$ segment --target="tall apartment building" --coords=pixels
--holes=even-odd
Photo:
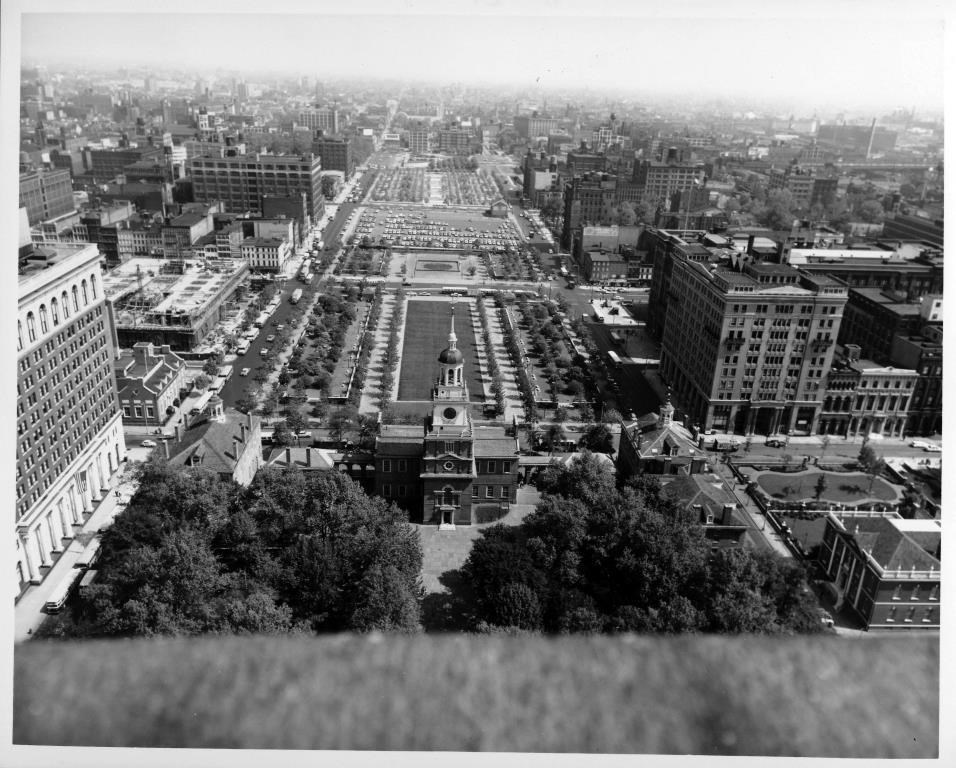
[[[100,272],[100,254],[94,244],[45,246],[28,259],[18,277],[17,355],[16,542],[16,567],[20,588],[42,581],[54,558],[74,535],[74,525],[80,525],[109,487],[110,478],[118,471],[126,452],[113,372],[113,352]]]
[[[320,158],[313,154],[303,156],[283,155],[267,155],[258,153],[231,157],[196,157],[187,161],[187,171],[193,182],[193,192],[195,200],[210,202],[218,200],[224,202],[226,211],[263,213],[263,196],[284,197],[297,200],[304,194],[307,201],[307,211],[312,221],[320,219],[324,210],[324,202],[321,191],[321,176],[322,164]]]
[[[812,170],[789,164],[785,169],[770,168],[768,185],[770,189],[785,189],[789,191],[793,202],[796,207],[806,209],[817,203],[825,205],[832,201],[837,192],[838,178],[819,176]]]
[[[539,116],[536,113],[532,115],[519,115],[514,118],[514,123],[515,129],[519,136],[530,139],[542,136],[547,136],[557,131],[558,124],[558,120],[555,118]]]
[[[311,129],[312,131],[321,130],[327,133],[340,133],[340,122],[338,108],[327,106],[325,107],[316,107],[303,111],[299,113],[297,122],[304,127]]]
[[[20,175],[19,190],[19,206],[26,209],[29,223],[33,225],[75,211],[70,170],[66,169],[38,169]]]
[[[476,141],[474,133],[470,128],[465,128],[457,126],[450,126],[452,127],[443,128],[438,131],[438,148],[440,152],[446,152],[452,154],[470,154],[475,148]]]
[[[825,275],[811,276],[787,265],[744,263],[739,270],[693,260],[674,250],[662,333],[661,376],[672,387],[676,399],[694,422],[705,430],[713,428],[749,434],[797,433],[816,434],[828,374],[847,297],[847,287]]]
[[[641,199],[653,203],[662,202],[666,204],[675,192],[691,189],[704,182],[704,168],[703,163],[683,162],[678,159],[676,148],[670,148],[665,161],[645,160],[634,163],[633,181],[642,189]]]
[[[312,149],[314,154],[318,155],[321,161],[322,171],[338,171],[344,173],[346,180],[350,179],[355,169],[355,162],[350,141],[344,138],[338,138],[327,136],[317,136],[313,141]]]
[[[616,177],[606,174],[589,174],[585,176],[576,176],[566,183],[564,189],[564,214],[562,236],[562,247],[569,250],[572,246],[573,234],[581,227],[587,225],[610,225],[610,214],[615,205],[616,185]]]

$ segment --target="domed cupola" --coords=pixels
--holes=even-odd
[[[463,382],[463,369],[464,357],[462,353],[457,347],[457,338],[454,327],[455,313],[455,307],[453,302],[451,309],[451,325],[448,340],[448,347],[440,352],[438,359],[440,365],[439,384],[446,386],[461,386]]]

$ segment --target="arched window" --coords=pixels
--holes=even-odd
[[[28,312],[26,320],[27,320],[27,324],[28,336],[30,342],[36,341],[36,335],[35,320],[34,316],[32,312]]]
[[[64,290],[61,295],[61,299],[63,314],[65,319],[70,316],[69,302],[68,293]]]
[[[89,300],[87,282],[84,278],[81,283],[81,287],[83,299],[83,303],[85,307],[89,304]]]
[[[43,333],[47,333],[49,329],[48,322],[48,316],[47,309],[45,304],[41,304],[39,308],[41,331]]]
[[[78,290],[76,285],[72,285],[72,296],[74,311],[79,312]]]
[[[59,326],[59,318],[58,301],[54,296],[51,300],[51,311],[52,321],[54,326]]]
[[[96,276],[92,275],[90,280],[92,297],[95,300],[97,297]]]
[[[18,318],[17,323],[18,345],[18,351],[22,350],[23,345],[22,334],[22,323]]]

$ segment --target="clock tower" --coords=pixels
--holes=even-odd
[[[456,522],[471,523],[471,486],[476,475],[473,447],[474,434],[468,407],[469,396],[464,377],[464,356],[457,346],[457,338],[454,328],[454,303],[451,309],[451,321],[448,345],[438,356],[439,373],[432,391],[432,415],[425,435],[422,479],[424,498],[424,520],[439,523],[440,529],[454,529]]]

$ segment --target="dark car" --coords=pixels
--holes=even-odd
[[[769,438],[765,443],[767,447],[776,448],[780,448],[785,447],[785,441],[781,439],[773,438]]]

